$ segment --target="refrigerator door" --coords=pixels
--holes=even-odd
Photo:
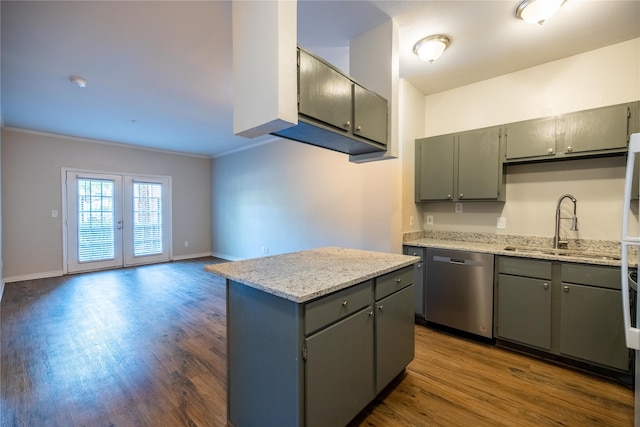
[[[636,154],[640,152],[640,134],[633,134],[630,139],[625,179],[623,207],[621,250],[621,268],[623,313],[625,332],[626,346],[632,349],[640,350],[640,329],[632,326],[630,309],[631,311],[629,288],[629,272],[628,265],[629,249],[635,246],[636,248],[640,247],[640,237],[631,235],[629,231],[629,225],[631,210],[631,189],[633,182],[633,174],[636,158]],[[639,224],[637,230],[640,230]]]
[[[624,184],[624,196],[622,212],[622,251],[621,255],[622,263],[621,269],[622,279],[622,307],[624,319],[625,335],[626,342],[628,347],[635,350],[640,350],[640,329],[636,328],[631,325],[631,307],[629,299],[629,248],[633,246],[640,247],[640,237],[636,236],[631,236],[629,232],[629,225],[631,210],[631,187],[633,183],[633,171],[635,164],[636,154],[640,152],[640,134],[636,133],[631,136],[629,143],[629,154],[627,158],[627,166]]]

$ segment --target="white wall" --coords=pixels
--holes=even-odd
[[[425,120],[424,137],[483,127],[632,101],[640,99],[640,39],[632,40],[459,88],[425,97]],[[553,237],[555,208],[558,198],[565,193],[572,193],[578,200],[579,231],[574,237],[586,239],[619,240],[625,157],[568,161],[511,166],[507,167],[506,203],[464,203],[464,214],[454,214],[452,203],[420,203],[418,207],[422,214],[434,214],[434,225],[426,229],[544,236]],[[496,221],[499,216],[507,217],[507,229],[496,231]],[[416,144],[405,141],[405,152],[413,150]],[[403,230],[409,230],[404,220]],[[412,192],[404,191],[405,197]]]
[[[400,144],[400,154],[402,162],[402,228],[403,232],[422,230],[422,207],[414,202],[415,188],[415,139],[424,137],[425,96],[405,80],[402,80],[400,86],[400,97],[401,101],[400,108],[400,132],[399,136]]]
[[[163,175],[172,176],[173,257],[178,259],[211,254],[210,240],[211,196],[210,186],[211,160],[207,158],[175,154],[134,148],[126,146],[4,128],[2,132],[1,158],[2,202],[2,237],[5,279],[54,276],[61,274],[63,268],[61,215],[54,219],[51,214],[52,209],[62,213],[61,169],[65,167],[99,171]],[[185,241],[189,241],[189,247],[184,246]]]
[[[336,246],[401,253],[400,161],[396,159],[360,164],[349,163],[347,155],[293,141],[283,139],[273,143],[213,159],[212,170],[213,213],[212,222],[212,252],[227,259],[242,259],[263,256],[262,246],[268,249],[270,255],[325,246]]]

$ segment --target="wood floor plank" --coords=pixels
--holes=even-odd
[[[226,305],[224,280],[203,270],[204,265],[220,261],[212,258],[185,261],[6,284],[0,308],[0,426],[167,426],[226,426]],[[633,391],[619,384],[490,345],[416,325],[416,353],[413,362],[381,395],[350,423],[350,427],[503,426],[633,426]]]

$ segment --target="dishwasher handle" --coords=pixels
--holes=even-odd
[[[481,261],[466,259],[454,258],[434,255],[433,258],[434,261],[439,262],[468,266],[484,266],[484,263]]]

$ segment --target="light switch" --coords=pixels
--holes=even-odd
[[[56,210],[52,210],[51,213],[51,217],[56,218],[58,217],[58,211]]]
[[[498,217],[497,222],[497,229],[506,229],[506,217]]]

